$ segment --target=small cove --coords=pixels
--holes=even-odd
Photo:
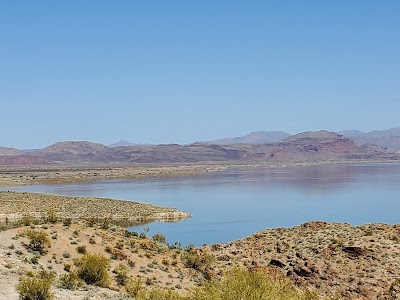
[[[158,232],[165,234],[170,244],[178,241],[185,245],[192,243],[198,246],[205,244],[221,243],[238,239],[267,228],[280,227],[292,227],[311,220],[319,220],[337,222],[347,222],[354,225],[368,223],[400,223],[398,212],[400,204],[400,164],[355,164],[351,165],[324,165],[320,166],[270,169],[233,169],[220,172],[188,177],[167,177],[125,180],[116,180],[69,184],[39,185],[5,188],[1,190],[9,190],[89,197],[103,197],[137,201],[176,208],[193,213],[192,218],[176,223],[155,222],[130,229],[140,231],[147,226],[151,235]]]

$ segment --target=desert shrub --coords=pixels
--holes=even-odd
[[[149,286],[153,284],[153,279],[149,277],[148,276],[145,280],[145,284]]]
[[[107,271],[109,264],[109,260],[104,256],[100,254],[86,254],[76,262],[78,268],[77,272],[78,276],[88,284],[100,286],[104,287],[108,286],[109,282],[109,277]]]
[[[187,268],[192,268],[196,270],[202,270],[210,267],[214,260],[214,256],[213,255],[206,252],[198,252],[195,250],[190,249],[182,253],[182,260],[184,264]]]
[[[123,265],[119,264],[114,270],[113,273],[116,273],[115,278],[118,284],[123,285],[125,285],[128,279],[128,276],[129,268]]]
[[[75,290],[79,288],[84,284],[83,280],[79,278],[79,277],[75,272],[71,272],[71,273],[61,275],[59,279],[59,287],[70,290]]]
[[[71,265],[69,264],[64,264],[64,269],[66,272],[70,272],[71,270]]]
[[[104,218],[100,221],[100,225],[101,229],[109,229],[109,228],[111,225],[111,218]]]
[[[39,256],[35,256],[37,255],[33,256],[32,256],[30,260],[31,263],[36,265],[37,264],[39,263]]]
[[[25,226],[29,226],[34,223],[34,219],[30,216],[28,215],[24,215],[19,221],[18,223]]]
[[[160,233],[157,233],[153,235],[153,241],[160,243],[165,244],[167,243],[167,239],[166,239],[165,235],[164,235]]]
[[[269,273],[264,269],[252,271],[237,268],[228,272],[222,280],[214,280],[205,283],[203,287],[196,288],[192,293],[189,299],[196,300],[207,300],[211,299],[220,300],[240,300],[244,299],[253,300],[305,300],[318,299],[309,294],[305,295],[298,291],[288,279],[277,273]]]
[[[72,223],[72,219],[71,218],[67,218],[63,220],[63,225],[69,227]]]
[[[140,278],[134,278],[130,277],[126,282],[124,287],[126,292],[129,297],[136,299],[136,298],[139,294],[139,293],[143,288],[143,280]]]
[[[82,254],[86,254],[87,252],[86,246],[84,245],[80,246],[79,245],[76,249],[78,253]]]
[[[54,298],[54,294],[51,291],[51,287],[54,280],[55,273],[43,270],[32,277],[20,277],[20,280],[16,288],[19,294],[21,300],[49,300]]]
[[[26,232],[26,236],[30,239],[29,248],[33,250],[42,253],[46,252],[45,251],[45,246],[50,247],[51,245],[50,240],[47,233],[43,232],[44,231],[27,230]]]
[[[56,214],[54,209],[49,209],[47,212],[47,216],[46,221],[50,223],[55,224],[58,220],[58,218]]]
[[[128,265],[132,268],[136,266],[134,265],[137,264],[133,261],[129,259],[128,261]]]
[[[175,292],[171,290],[163,290],[159,288],[155,288],[150,290],[146,292],[140,292],[137,298],[135,299],[140,300],[187,300],[187,298],[183,296],[182,296]],[[218,299],[214,299],[212,300],[216,300]]]
[[[94,218],[86,218],[85,220],[86,222],[88,227],[93,227],[97,222],[98,221]]]
[[[125,245],[124,241],[122,240],[120,240],[116,242],[115,247],[116,248],[120,250],[124,250],[123,249]]]
[[[32,276],[34,276],[41,279],[51,280],[52,281],[54,280],[56,276],[56,272],[54,271],[49,271],[45,269],[41,268],[37,273]]]

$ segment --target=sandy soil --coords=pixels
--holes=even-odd
[[[109,271],[112,281],[109,289],[90,286],[85,286],[77,291],[73,291],[57,288],[57,281],[53,288],[57,299],[120,299],[123,287],[118,285],[112,272],[118,265],[123,265],[129,268],[128,276],[141,277],[146,286],[158,286],[169,289],[171,288],[182,293],[203,279],[202,274],[193,270],[185,268],[180,258],[179,250],[170,250],[166,245],[154,242],[146,237],[126,237],[126,230],[120,227],[113,226],[106,230],[96,227],[90,227],[80,224],[74,224],[67,226],[60,224],[51,224],[11,229],[0,232],[0,299],[18,300],[18,294],[15,288],[18,282],[19,277],[29,271],[33,271],[43,268],[57,272],[58,276],[68,273],[64,270],[65,265],[71,265],[74,271],[74,260],[83,256],[77,250],[77,246],[85,246],[88,253],[101,253],[110,259]],[[31,258],[36,255],[28,247],[29,242],[28,238],[23,236],[24,232],[33,228],[33,230],[46,232],[51,238],[51,247],[47,249],[47,253],[40,256],[38,263],[32,263]]]

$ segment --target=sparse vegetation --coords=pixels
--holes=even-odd
[[[129,278],[125,284],[125,290],[128,296],[135,299],[139,294],[139,293],[143,288],[143,280],[140,278],[131,278],[133,277]]]
[[[8,192],[4,192],[0,191],[0,206],[5,217],[0,217],[0,222],[4,227],[7,219],[7,227],[23,225],[28,226],[32,224],[37,224],[45,222],[54,223],[60,220],[67,225],[72,223],[72,219],[86,219],[92,227],[95,223],[100,223],[105,230],[112,224],[126,223],[126,225],[133,224],[139,221],[164,220],[178,220],[187,218],[191,215],[178,210],[130,201],[125,201],[101,198],[93,198],[71,197],[30,193]],[[103,217],[113,215],[113,218]],[[13,216],[11,221],[9,216]]]
[[[246,269],[241,269],[237,268],[227,273],[225,277],[221,280],[217,279],[210,282],[206,282],[203,287],[198,288],[194,290],[190,298],[192,300],[207,300],[211,299],[220,300],[240,300],[244,299],[249,300],[305,300],[318,299],[309,295],[305,295],[298,291],[289,280],[281,275],[268,273],[265,269],[259,269],[255,271],[249,271]]]
[[[84,283],[84,281],[74,272],[69,272],[71,273],[61,275],[59,279],[59,286],[62,288],[70,290],[75,290],[81,287]]]
[[[87,253],[87,249],[85,245],[80,245],[82,246],[79,246],[76,248],[78,253],[82,254],[86,254]]]
[[[128,279],[128,276],[129,268],[121,264],[119,264],[114,270],[113,272],[115,273],[115,278],[116,282],[120,285],[125,285]]]
[[[202,270],[205,268],[209,268],[212,263],[215,259],[213,255],[206,252],[197,252],[199,251],[192,249],[190,249],[182,253],[182,260],[184,264],[187,268],[192,268],[196,270]]]
[[[88,284],[100,286],[105,287],[109,285],[109,278],[108,274],[107,269],[109,265],[109,260],[102,255],[98,254],[86,254],[81,258],[77,262],[78,267],[77,274],[84,282]]]
[[[157,233],[153,235],[153,240],[156,242],[160,243],[165,244],[167,243],[167,239],[166,239],[165,235],[164,235],[160,233]]]
[[[19,282],[16,288],[19,294],[21,300],[50,300],[54,298],[54,295],[51,289],[52,284],[54,280],[54,273],[48,272],[43,270],[35,274],[30,274],[34,276],[25,276],[21,277]]]
[[[50,240],[48,235],[46,232],[33,230],[27,230],[25,233],[28,238],[30,239],[29,248],[33,250],[33,251],[37,251],[41,253],[43,253],[47,250],[44,248],[52,246],[51,245]]]

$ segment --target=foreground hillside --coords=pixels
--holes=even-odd
[[[215,258],[210,254],[191,248],[182,249],[179,244],[168,245],[164,237],[158,233],[151,240],[143,233],[129,232],[120,227],[109,224],[87,222],[70,223],[65,220],[61,223],[54,219],[43,224],[31,225],[0,231],[0,299],[15,300],[19,299],[30,300],[68,299],[77,300],[95,299],[114,300],[130,299],[143,300],[193,300],[220,299],[233,300],[248,299],[271,300],[305,300],[318,299],[317,295],[299,290],[289,280],[272,269],[255,272],[244,269],[237,269],[217,274],[213,273]]]
[[[240,240],[225,244],[202,247],[205,251],[209,251],[217,257],[218,265],[216,271],[238,265],[253,268],[272,266],[280,270],[290,278],[299,287],[311,287],[317,290],[319,294],[328,297],[339,297],[343,299],[400,299],[400,225],[371,224],[359,226],[353,226],[346,224],[319,222],[311,222],[292,228],[281,228],[265,230]]]
[[[400,265],[400,227],[380,224],[373,224],[353,227],[348,224],[317,222],[307,223],[294,228],[269,229],[240,240],[225,244],[216,244],[199,248],[181,248],[179,244],[167,245],[164,235],[156,234],[151,240],[143,233],[131,233],[120,227],[109,224],[86,222],[69,223],[54,221],[43,224],[31,225],[0,231],[0,299],[18,300],[18,288],[32,277],[50,279],[50,291],[55,295],[55,299],[111,299],[198,300],[202,299],[229,300],[254,299],[265,300],[364,299],[396,300],[400,297],[399,269]],[[32,242],[33,233],[45,235],[46,240],[40,247]],[[97,270],[100,265],[104,266],[99,277],[92,274],[92,269]],[[85,265],[86,260],[94,257],[98,259],[95,265]],[[99,281],[90,281],[87,274]]]

